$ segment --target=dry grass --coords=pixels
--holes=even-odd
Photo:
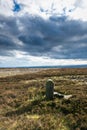
[[[87,69],[49,69],[45,70],[41,70],[33,72],[29,72],[26,74],[23,73],[19,75],[3,77],[0,78],[0,130],[87,130]],[[74,96],[68,100],[64,99],[54,98],[55,99],[51,101],[47,101],[45,98],[45,84],[48,78],[50,78],[54,80],[55,86],[55,91],[60,92],[64,94],[71,94]]]

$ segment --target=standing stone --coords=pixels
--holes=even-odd
[[[46,96],[47,100],[52,100],[53,99],[54,91],[54,82],[50,79],[48,79],[46,83]]]

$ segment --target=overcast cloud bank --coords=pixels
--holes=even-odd
[[[83,1],[79,0],[79,2],[74,1],[74,3],[71,2],[71,7],[69,3],[64,5],[64,0],[59,4],[59,8],[55,5],[58,4],[55,0],[49,5],[49,1],[47,2],[42,2],[41,4],[39,0],[37,0],[37,3],[33,0],[33,2],[30,0],[29,1],[25,0],[25,2],[18,0],[8,0],[9,2],[5,1],[7,0],[2,0],[5,2],[0,1],[0,6],[3,11],[4,9],[4,12],[0,12],[0,55],[1,63],[2,61],[4,66],[4,64],[9,64],[13,57],[14,59],[14,67],[17,63],[17,62],[21,65],[29,64],[30,66],[33,65],[32,57],[34,61],[35,59],[37,59],[37,63],[35,60],[36,65],[40,65],[39,63],[41,59],[41,65],[42,65],[51,64],[53,63],[52,60],[55,60],[55,64],[66,64],[64,63],[69,64],[69,62],[66,62],[66,60],[69,61],[69,59],[73,61],[72,65],[74,61],[77,64],[83,64],[83,63],[87,64],[87,23],[86,16],[84,19],[82,18],[84,14],[82,15],[80,19],[77,17],[73,17],[72,13],[76,13],[74,12],[79,8],[83,9],[83,4],[82,6]],[[62,62],[59,63],[59,59],[61,61],[62,58],[63,62],[65,58],[65,61],[65,63]],[[5,60],[7,56],[8,60],[9,61],[3,62],[3,60]],[[48,62],[45,62],[47,58]],[[62,7],[60,5],[63,3]],[[81,61],[77,63],[76,61]],[[6,15],[6,11],[8,11],[7,13]],[[85,7],[84,10],[86,10]],[[31,3],[31,8],[30,6]],[[19,62],[20,59],[20,64]],[[29,60],[30,62],[27,61]]]

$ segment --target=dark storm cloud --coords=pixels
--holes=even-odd
[[[19,35],[18,27],[16,22],[16,18],[10,17],[9,18],[7,17],[0,16],[0,56],[12,56],[12,55],[11,51],[16,50],[20,49],[19,48],[18,44],[16,43],[17,37],[18,33]]]
[[[65,16],[58,17],[54,16],[52,16],[48,19],[50,20],[45,20],[40,17],[34,16],[30,16],[26,14],[26,15],[19,17],[11,17],[7,18],[3,17],[0,17],[0,50],[4,50],[2,51],[5,53],[7,54],[7,51],[9,55],[10,50],[18,50],[23,51],[28,53],[26,54],[41,56],[48,56],[54,58],[71,58],[69,59],[76,58],[87,58],[87,22],[80,21],[74,20],[70,20]],[[23,44],[22,46],[18,43],[20,42]],[[0,55],[3,55],[3,53],[0,51]]]

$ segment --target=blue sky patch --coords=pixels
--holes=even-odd
[[[19,12],[21,9],[21,5],[19,4],[14,0],[13,0],[14,4],[13,12],[14,11],[15,12]]]

